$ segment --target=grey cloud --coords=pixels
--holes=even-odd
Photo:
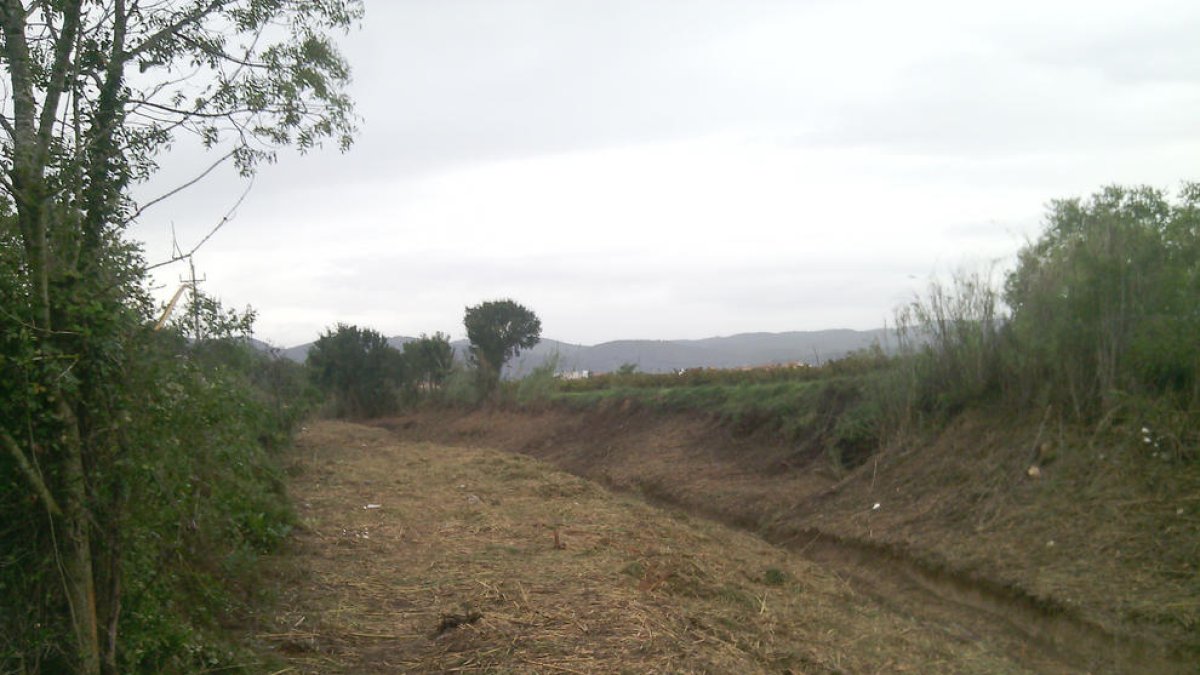
[[[822,144],[837,145],[865,144],[917,153],[926,152],[966,156],[1009,156],[1033,153],[1084,152],[1103,148],[1109,150],[1185,138],[1200,140],[1200,130],[1195,123],[1195,112],[1200,109],[1200,84],[1174,90],[1130,90],[1130,86],[1117,85],[1083,75],[1078,77],[1047,77],[1045,73],[1031,72],[1027,66],[978,58],[965,58],[922,65],[909,71],[884,106],[876,103],[847,106],[836,120],[832,120]]]
[[[343,41],[356,73],[353,92],[365,121],[357,145],[348,156],[328,151],[266,167],[239,218],[205,250],[213,287],[236,303],[250,301],[287,334],[347,317],[380,322],[383,331],[456,330],[463,304],[507,293],[535,304],[557,336],[582,342],[615,337],[698,337],[719,332],[877,325],[912,286],[958,255],[993,256],[1035,228],[1041,205],[1055,197],[1085,194],[1106,182],[1148,182],[1170,188],[1200,149],[1200,4],[1140,8],[1116,4],[1050,12],[1056,7],[964,4],[651,2],[400,2],[373,0],[362,30]],[[766,151],[774,160],[723,157],[707,146],[695,151],[698,163],[738,163],[729,173],[696,171],[678,156],[655,165],[681,174],[658,189],[653,175],[629,180],[605,171],[570,173],[604,185],[569,185],[570,198],[545,194],[549,208],[523,208],[547,187],[511,182],[501,197],[486,191],[521,165],[498,160],[546,158],[542,168],[592,162],[586,152],[621,146],[629,157],[651,157],[668,142],[712,137]],[[175,221],[184,244],[198,240],[230,207],[244,185],[226,172],[153,213],[136,229],[161,257],[169,248],[169,224]],[[496,230],[562,246],[531,246],[539,255],[497,254],[466,235],[451,243],[427,236],[431,251],[407,251],[403,228],[430,233],[441,227],[472,227],[479,237]],[[157,188],[175,185],[205,164],[204,155],[181,145]],[[980,201],[924,226],[914,214],[938,214],[936,200]],[[914,231],[910,238],[882,238],[890,213]],[[612,237],[640,238],[654,245],[629,243],[630,255],[612,256]],[[691,180],[698,190],[729,191],[722,201],[688,193]],[[879,199],[900,199],[892,210],[862,207]],[[783,246],[838,248],[797,251],[785,265]],[[603,218],[622,220],[621,235],[605,229]],[[318,269],[297,271],[293,252]],[[805,237],[776,236],[789,226]]]
[[[993,36],[998,46],[1033,63],[1083,72],[1095,72],[1114,83],[1124,85],[1177,84],[1194,87],[1200,78],[1200,42],[1196,38],[1200,25],[1200,6],[1192,2],[1176,2],[1167,7],[1151,5],[1124,5],[1125,10],[1119,19],[1097,24],[1084,19],[1071,26],[1057,22],[1042,26],[1035,23],[998,29]]]
[[[357,90],[366,120],[363,137],[375,162],[387,166],[519,156],[687,137],[763,117],[786,119],[798,111],[785,82],[758,83],[763,74],[724,67],[710,46],[722,36],[781,14],[779,4],[748,3],[736,9],[722,3],[564,3],[501,3],[381,4],[370,8],[365,36],[347,47],[364,84]]]
[[[273,184],[321,184],[330,180],[415,175],[459,164],[697,137],[733,130],[793,137],[804,145],[889,147],[906,152],[1011,154],[1094,148],[1099,135],[1105,147],[1200,134],[1194,122],[1200,99],[1195,72],[1200,66],[1200,42],[1187,37],[1196,30],[1195,10],[1180,8],[1181,21],[1165,17],[1133,26],[1107,25],[1099,36],[1052,18],[1010,24],[959,26],[957,15],[938,16],[939,9],[915,7],[912,12],[946,24],[940,40],[959,30],[986,48],[964,53],[948,45],[883,88],[852,97],[829,88],[836,81],[854,88],[854,78],[888,69],[893,57],[844,25],[829,26],[843,32],[818,59],[803,51],[810,31],[824,19],[823,3],[617,2],[380,2],[371,4],[363,29],[343,41],[356,73],[353,91],[364,120],[358,143],[349,157],[332,153],[270,167]],[[1162,77],[1181,83],[1176,91],[1130,91]],[[861,3],[863,27],[870,25],[873,4]]]

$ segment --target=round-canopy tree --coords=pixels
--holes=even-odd
[[[540,341],[541,322],[534,312],[511,300],[486,301],[474,307],[466,308],[464,322],[470,344],[469,358],[481,371],[489,388],[498,383],[503,366],[511,358],[518,355],[522,349],[531,348]]]

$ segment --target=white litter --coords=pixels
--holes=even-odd
[[[373,504],[369,503],[363,507],[365,511],[366,510],[380,509],[383,506],[380,504]]]
[[[881,504],[879,503],[874,503],[873,507],[872,505],[872,510],[878,510],[881,508]]]

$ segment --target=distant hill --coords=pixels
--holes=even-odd
[[[560,370],[589,370],[595,372],[612,372],[627,363],[635,364],[641,372],[657,373],[696,367],[731,368],[803,361],[814,365],[842,357],[849,353],[884,341],[885,329],[862,331],[837,329],[833,330],[775,333],[750,333],[693,340],[620,340],[587,346],[545,339],[532,349],[524,351],[506,367],[505,376],[522,377],[557,353]],[[281,350],[281,355],[296,361],[303,362],[312,343]],[[403,336],[389,337],[389,343],[398,348],[415,338]],[[466,353],[468,344],[466,340],[452,342],[459,359]]]

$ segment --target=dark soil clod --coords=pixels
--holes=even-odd
[[[474,623],[482,618],[482,614],[476,611],[472,611],[464,614],[444,614],[434,632],[433,637],[438,637],[453,629]]]

